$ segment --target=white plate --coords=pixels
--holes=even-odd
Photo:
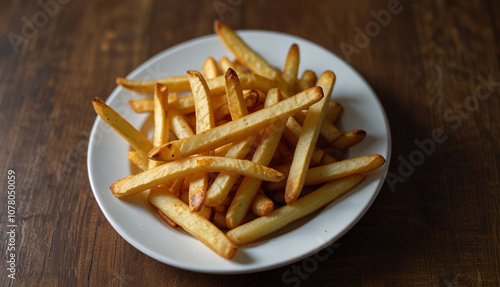
[[[130,174],[130,165],[126,155],[130,146],[98,117],[94,123],[90,139],[88,154],[89,179],[96,199],[104,215],[117,232],[128,242],[143,253],[161,262],[184,269],[200,272],[230,274],[255,272],[279,267],[306,258],[331,244],[345,233],[362,217],[376,197],[384,181],[390,156],[391,146],[389,126],[384,110],[375,94],[362,77],[351,67],[338,57],[320,46],[295,36],[265,31],[238,31],[239,35],[275,67],[282,67],[291,43],[299,44],[301,59],[299,75],[306,69],[311,69],[319,75],[328,68],[338,75],[332,98],[338,100],[344,108],[340,125],[342,130],[365,129],[368,135],[362,142],[350,150],[350,156],[381,154],[388,160],[384,167],[370,174],[362,184],[325,208],[256,243],[240,248],[233,260],[227,260],[216,254],[194,238],[182,231],[169,228],[157,217],[141,194],[125,200],[116,199],[111,193],[109,187],[113,182]],[[145,80],[184,74],[189,69],[200,70],[204,60],[209,55],[217,59],[225,55],[232,59],[231,53],[223,46],[214,34],[188,41],[161,52],[138,67],[127,78]],[[107,99],[107,103],[137,127],[142,126],[148,116],[134,113],[127,104],[129,99],[141,98],[139,94],[117,87]]]

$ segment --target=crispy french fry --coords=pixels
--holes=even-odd
[[[148,139],[134,127],[126,120],[99,98],[95,97],[93,101],[93,105],[94,109],[99,116],[109,125],[116,131],[138,152],[141,157],[147,158],[148,153],[153,147],[153,145],[149,139]]]
[[[366,177],[361,175],[355,175],[325,184],[324,186],[309,194],[300,198],[292,203],[284,206],[275,210],[266,216],[258,218],[229,231],[227,235],[233,242],[239,246],[247,244],[255,241],[280,229],[293,222],[314,212],[328,204],[347,192],[361,182]]]
[[[290,117],[286,123],[286,127],[283,133],[283,137],[287,140],[288,143],[294,147],[296,147],[302,130],[302,127],[294,117]],[[322,149],[314,146],[314,149],[311,160],[313,165],[317,165],[321,163],[326,155],[325,151]]]
[[[239,75],[245,72],[243,67],[238,62],[234,62],[230,61],[227,57],[224,56],[219,60],[221,68],[222,71],[226,71],[230,68],[237,72],[238,76]]]
[[[279,72],[245,43],[235,32],[234,30],[225,24],[219,21],[215,21],[214,25],[214,29],[221,41],[235,56],[238,61],[255,73],[271,79],[276,79],[280,78]]]
[[[206,82],[201,73],[194,71],[187,71],[188,77],[193,94],[193,98],[195,103],[196,127],[197,134],[215,127],[215,121],[211,99],[211,96]],[[191,176],[191,180],[189,188],[189,206],[191,212],[195,212],[200,211],[205,201],[206,192],[208,188],[208,173],[204,172],[202,173],[194,174]],[[209,153],[207,152],[200,155],[209,155]]]
[[[355,145],[364,139],[366,135],[366,131],[358,129],[359,130],[355,130],[347,132],[346,132],[339,136],[336,140],[331,143],[333,147],[340,149],[346,149],[351,147]]]
[[[251,109],[255,107],[258,104],[259,100],[259,93],[255,90],[249,90],[243,94],[244,98],[244,99],[247,109]],[[217,110],[216,108],[215,113],[214,111],[216,121],[221,119],[229,115],[230,115],[230,110],[228,104],[220,106]]]
[[[138,168],[142,171],[146,170],[148,169],[149,161],[148,159],[143,157],[136,151],[129,151],[128,153],[128,157],[131,162]]]
[[[150,113],[154,111],[154,102],[153,98],[141,98],[139,99],[129,100],[128,102],[131,108],[137,113]],[[170,93],[168,97],[168,102],[169,106],[175,106],[180,105],[177,103],[178,99],[177,93]]]
[[[226,223],[229,228],[234,228],[240,225],[244,219],[248,211],[255,196],[259,189],[262,182],[261,180],[245,177],[241,183],[233,198],[226,214]],[[255,163],[267,166],[272,159],[281,138],[285,125],[284,121],[279,121],[265,129],[264,133],[254,154],[252,160]],[[280,97],[280,93],[278,89],[269,90],[266,100],[266,106],[269,107],[278,104]]]
[[[266,127],[278,121],[283,121],[292,115],[305,108],[319,101],[323,96],[322,89],[317,86],[297,94],[276,104],[260,110],[248,115],[193,136],[187,139],[172,141],[159,147],[154,148],[149,154],[150,159],[167,161],[214,149],[218,147],[237,140],[250,134],[253,134]]]
[[[344,160],[321,166],[310,168],[307,172],[306,177],[304,182],[304,186],[310,186],[335,180],[357,174],[364,174],[377,169],[385,163],[385,159],[381,155],[375,154],[373,155],[366,155]],[[265,189],[271,191],[277,191],[285,188],[285,181],[274,183],[265,183]],[[284,165],[274,167],[276,170],[284,174],[288,174],[289,166]]]
[[[334,142],[342,133],[339,129],[328,121],[323,120],[321,123],[320,131],[320,135],[330,143]],[[302,113],[297,113],[294,117],[296,118],[299,123],[304,124],[306,118],[306,114],[301,112]]]
[[[314,86],[316,86],[315,85],[317,81],[317,76],[315,72],[310,70],[305,70],[307,71],[304,71],[301,78],[297,82],[297,91],[301,91],[306,90]]]
[[[226,92],[228,99],[228,106],[233,120],[246,116],[248,112],[243,96],[243,91],[241,88],[238,77],[235,71],[230,68],[227,71],[225,75],[226,79]],[[239,176],[225,172],[221,172],[210,187],[207,193],[206,204],[210,206],[216,206],[221,204],[226,197]],[[256,135],[251,135],[246,138],[233,144],[226,154],[226,157],[236,158],[240,159],[245,157],[251,149],[253,143],[256,139]]]
[[[283,70],[282,75],[283,80],[289,85],[291,89],[294,89],[296,84],[300,59],[299,48],[297,44],[292,44],[292,45],[289,50]]]
[[[168,113],[170,127],[173,132],[178,139],[182,139],[190,137],[194,135],[194,133],[186,118],[181,114],[175,110],[171,109]]]
[[[325,120],[331,123],[331,124],[335,124],[335,123],[343,109],[342,105],[338,102],[334,100],[329,101],[329,105],[326,116],[325,115]]]
[[[113,183],[110,188],[113,194],[119,198],[133,195],[140,192],[156,186],[163,183],[168,182],[194,174],[202,172],[209,172],[232,171],[247,176],[256,178],[267,181],[278,181],[283,179],[284,175],[270,168],[245,160],[222,157],[202,156],[179,159],[173,162],[169,162],[159,166],[119,180]]]
[[[145,81],[141,81],[128,79],[120,77],[116,79],[116,84],[133,91],[144,94],[153,94],[155,85],[156,83],[160,83],[166,86],[170,92],[181,92],[188,91],[190,87],[188,79],[186,76],[174,76],[160,79]]]
[[[253,213],[259,216],[265,216],[267,215],[274,210],[274,204],[272,200],[270,199],[260,190],[256,195],[253,200],[251,205],[251,209]]]
[[[168,101],[168,91],[167,87],[162,84],[157,83],[155,87],[154,96],[154,119],[153,142],[153,146],[158,146],[163,144],[169,141],[169,132],[170,134],[168,115],[167,117]],[[150,160],[149,163],[149,168],[151,168],[162,164],[162,162]]]
[[[226,235],[208,220],[204,217],[197,213],[189,212],[189,206],[168,192],[153,192],[149,197],[149,201],[185,230],[203,243],[215,252],[225,258],[230,259],[235,255],[237,248],[234,243],[229,240]]]
[[[325,71],[320,77],[317,84],[322,88],[325,95],[321,101],[309,107],[299,139],[296,147],[285,190],[285,199],[288,205],[289,204],[293,203],[299,196],[304,183],[306,173],[310,163],[320,131],[323,120],[328,106],[328,102],[335,82],[335,74],[330,71]]]
[[[216,77],[220,75],[220,71],[217,62],[210,56],[208,56],[205,61],[203,65],[202,70],[203,74],[206,79],[211,79]]]
[[[139,99],[129,100],[128,102],[131,108],[137,113],[149,113],[154,111],[154,102],[152,98],[143,98]]]

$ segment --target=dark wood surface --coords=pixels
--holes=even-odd
[[[500,144],[500,70],[500,1],[393,1],[127,1],[69,1],[41,0],[52,5],[44,8],[35,1],[3,1],[0,5],[0,191],[1,215],[0,238],[1,286],[146,286],[151,285],[194,286],[307,286],[500,286],[500,190],[499,186]],[[289,33],[315,42],[347,60],[372,86],[387,112],[392,134],[392,157],[388,180],[366,215],[332,247],[334,252],[310,272],[296,271],[302,262],[255,274],[226,276],[193,273],[162,264],[144,255],[122,239],[107,221],[96,203],[89,184],[86,165],[88,138],[95,116],[90,100],[97,96],[105,99],[115,87],[115,77],[126,75],[145,60],[171,46],[196,37],[213,33],[212,24],[215,19],[223,20],[236,29],[262,29]],[[16,280],[9,279],[8,176],[9,169],[15,172],[15,228]],[[391,11],[390,19],[381,17],[382,24],[372,25],[382,10]],[[30,31],[28,21],[39,26]],[[372,35],[364,40],[359,31]]]

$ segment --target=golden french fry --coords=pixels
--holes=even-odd
[[[237,74],[240,74],[245,73],[244,69],[239,62],[234,62],[230,61],[227,57],[224,56],[219,60],[221,68],[222,71],[226,71],[230,68],[237,72]]]
[[[329,101],[329,105],[326,116],[325,115],[325,120],[331,123],[331,124],[335,124],[335,123],[343,109],[342,105],[338,102],[334,100]]]
[[[116,131],[138,152],[141,157],[147,158],[148,153],[153,147],[153,145],[149,139],[148,139],[134,127],[126,120],[99,98],[95,97],[93,101],[93,105],[94,109],[99,116],[109,125]]]
[[[321,124],[320,131],[320,135],[330,143],[334,142],[342,133],[339,129],[328,121],[323,120]],[[294,117],[300,124],[304,124],[306,116],[306,113],[300,112],[302,113],[297,113]]]
[[[213,57],[208,56],[205,61],[203,65],[202,70],[203,74],[206,79],[211,79],[216,77],[220,75],[220,71],[217,63],[213,58]]]
[[[221,41],[235,56],[238,61],[255,73],[271,79],[276,79],[280,78],[279,72],[245,43],[234,31],[234,30],[227,25],[219,21],[215,21],[214,25],[214,29]]]
[[[300,194],[311,159],[320,131],[323,120],[328,106],[328,102],[335,82],[335,74],[330,71],[325,71],[320,77],[317,84],[318,86],[322,87],[324,94],[325,95],[321,101],[309,107],[300,136],[297,143],[289,174],[285,191],[285,199],[288,205],[296,200]]]
[[[226,81],[226,92],[228,100],[228,106],[233,120],[246,116],[248,112],[243,96],[243,91],[241,88],[238,77],[235,71],[230,68],[227,71],[225,75]],[[228,194],[239,176],[225,172],[221,172],[210,187],[207,193],[206,204],[210,206],[216,206],[221,204]],[[253,143],[256,139],[256,135],[251,135],[246,138],[233,144],[226,154],[226,157],[236,158],[240,159],[245,157],[251,149]]]
[[[302,127],[294,117],[290,117],[286,123],[286,127],[283,133],[283,137],[294,147],[296,147],[302,130]],[[314,149],[311,160],[313,165],[317,165],[321,163],[327,155],[323,149],[314,146]]]
[[[234,228],[240,225],[244,219],[250,207],[253,200],[259,189],[262,182],[261,180],[245,177],[236,192],[226,214],[226,223],[229,228]],[[280,141],[285,125],[284,121],[279,121],[272,125],[266,128],[252,158],[252,162],[267,166],[272,159],[275,152]],[[269,91],[266,100],[266,107],[277,105],[280,99],[280,90],[274,89]]]
[[[291,89],[294,89],[296,84],[300,59],[299,48],[297,44],[292,44],[292,45],[289,50],[283,70],[282,75],[283,80],[289,85]]]
[[[197,213],[189,212],[189,207],[179,199],[167,192],[152,192],[149,197],[150,203],[154,205],[180,226],[186,231],[198,239],[215,252],[225,258],[230,259],[235,255],[237,248],[235,244],[229,240],[227,236],[212,223],[204,217]]]
[[[247,244],[255,241],[280,229],[293,222],[312,213],[325,206],[347,192],[361,182],[366,177],[361,175],[353,176],[330,182],[313,192],[300,198],[292,203],[284,206],[275,210],[266,216],[260,217],[254,220],[229,231],[227,235],[233,242],[239,246]]]
[[[267,215],[274,210],[274,205],[273,201],[263,194],[262,190],[260,190],[256,195],[253,200],[251,205],[251,209],[253,213],[259,216],[265,216]]]
[[[355,145],[364,139],[366,135],[366,131],[358,129],[358,130],[349,131],[342,134],[334,141],[331,143],[333,147],[340,149],[346,149],[351,147]]]
[[[319,184],[349,176],[357,174],[364,174],[377,169],[385,163],[385,159],[381,155],[376,154],[372,155],[368,155],[347,159],[329,164],[310,168],[307,172],[306,177],[304,182],[304,186],[309,186]],[[285,181],[274,183],[265,183],[265,189],[271,191],[277,191],[285,188]],[[288,174],[289,166],[284,165],[274,167],[274,169],[284,174]]]
[[[128,102],[133,111],[137,113],[149,113],[154,111],[154,102],[152,98],[141,98],[143,99],[139,99],[129,100]]]
[[[244,93],[244,99],[247,109],[251,109],[255,107],[259,102],[259,93],[255,90],[250,90]],[[221,119],[229,115],[230,115],[230,111],[229,106],[227,104],[220,106],[217,110],[214,106],[214,109],[216,109],[214,113],[216,121]]]
[[[182,139],[187,138],[194,135],[194,133],[190,125],[185,117],[181,114],[175,110],[171,109],[168,113],[169,122],[170,128],[178,139]]]
[[[115,196],[120,198],[132,195],[156,186],[160,184],[202,172],[213,172],[230,171],[241,174],[246,176],[253,177],[266,181],[278,181],[284,178],[283,174],[272,169],[252,162],[247,160],[236,159],[223,157],[203,156],[185,158],[170,162],[164,164],[142,172],[119,180],[113,183],[110,188],[112,192]]]
[[[128,157],[131,162],[138,168],[142,171],[146,170],[148,169],[149,161],[148,159],[143,157],[136,151],[129,151],[128,153]]]
[[[158,146],[163,144],[169,141],[169,132],[170,134],[168,115],[167,117],[168,101],[168,91],[167,87],[162,84],[157,83],[155,87],[154,96],[154,119],[153,142],[153,146]],[[162,162],[150,160],[149,163],[149,168],[151,168],[162,164]]]
[[[323,96],[321,87],[314,87],[297,94],[274,105],[265,108],[248,115],[193,136],[189,138],[170,142],[154,149],[148,154],[151,159],[164,161],[173,160],[195,154],[201,152],[212,150],[218,147],[255,133],[272,124],[278,121],[284,122],[288,117],[309,106],[319,101]]]
[[[310,70],[307,70],[303,72],[302,76],[297,82],[297,91],[301,91],[306,90],[314,86],[316,86],[315,85],[317,81],[317,77],[315,72]]]
[[[145,81],[141,81],[128,79],[120,77],[116,79],[116,84],[133,91],[144,94],[153,94],[155,85],[156,83],[160,83],[166,86],[170,92],[181,92],[188,91],[190,87],[189,82],[186,76],[174,76],[160,79]]]
[[[214,118],[211,95],[205,80],[199,71],[188,71],[187,73],[193,95],[195,105],[196,127],[197,134],[215,127],[215,118]],[[208,173],[204,172],[202,173],[194,174],[191,176],[191,180],[189,188],[189,207],[191,212],[196,212],[200,211],[205,201],[206,192],[208,188]],[[204,153],[200,155],[209,155],[209,153]]]

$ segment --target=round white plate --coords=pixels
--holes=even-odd
[[[368,175],[363,183],[327,207],[258,242],[240,248],[233,260],[226,260],[183,231],[170,228],[158,218],[141,194],[124,200],[117,199],[111,193],[109,187],[113,182],[129,175],[132,171],[127,156],[130,146],[98,117],[94,123],[91,134],[88,152],[88,169],[90,183],[97,201],[103,213],[112,226],[126,241],[145,254],[161,262],[180,268],[198,272],[231,274],[256,272],[279,267],[305,258],[327,247],[349,230],[364,214],[376,197],[385,179],[391,150],[390,133],[387,118],[379,100],[364,79],[351,67],[338,57],[327,50],[309,41],[290,35],[265,31],[238,31],[239,35],[275,67],[283,67],[290,44],[298,44],[301,56],[299,76],[306,68],[315,71],[318,76],[325,70],[332,70],[337,76],[332,98],[340,102],[344,108],[339,126],[343,130],[363,129],[367,131],[367,138],[350,150],[350,157],[371,154],[382,154],[388,161],[382,168]],[[160,53],[142,64],[127,77],[132,79],[147,80],[177,75],[184,75],[187,70],[200,70],[206,57],[211,56],[218,60],[223,56],[234,58],[214,34],[182,43]],[[135,114],[128,105],[127,100],[145,97],[117,86],[106,102],[136,127],[142,127],[148,115]]]

